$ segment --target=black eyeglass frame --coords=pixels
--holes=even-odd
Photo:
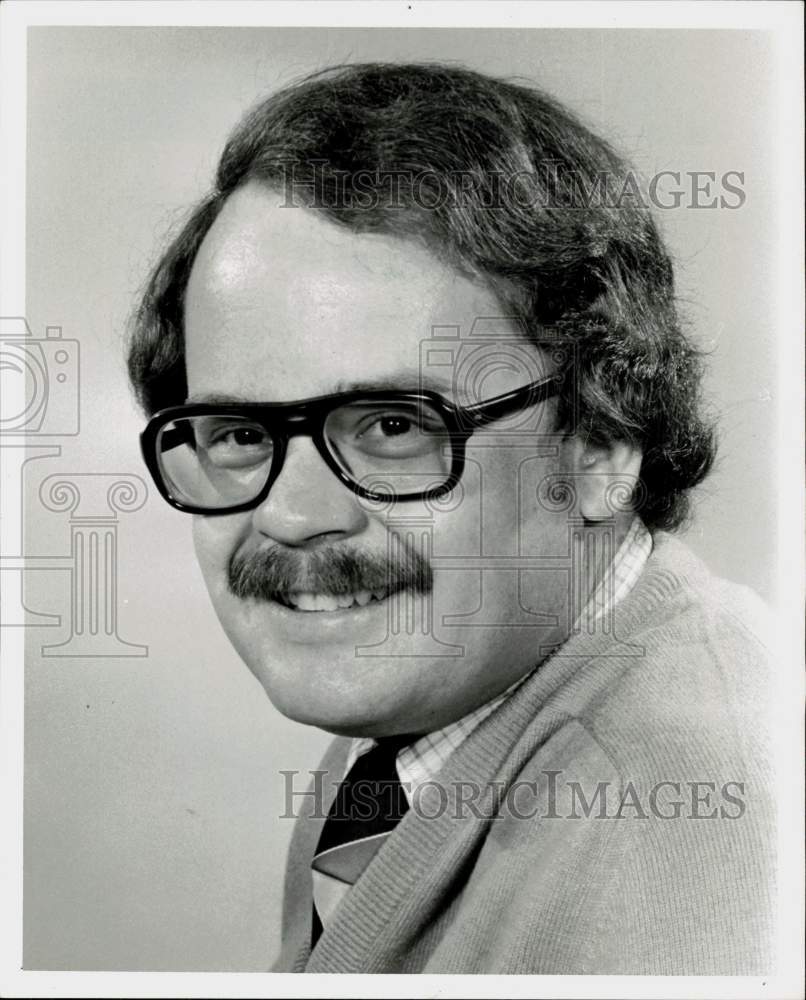
[[[378,390],[337,393],[284,403],[188,403],[162,409],[152,416],[139,438],[143,459],[160,494],[174,508],[186,513],[214,516],[236,513],[254,509],[264,502],[283,467],[289,440],[298,435],[310,436],[323,460],[343,485],[362,498],[380,503],[435,499],[450,492],[460,481],[465,465],[466,442],[475,431],[490,423],[553,397],[559,392],[564,378],[564,372],[559,372],[467,408],[453,404],[438,393],[430,391],[407,392]],[[385,493],[367,489],[354,480],[341,466],[326,443],[325,426],[329,414],[338,407],[355,402],[376,402],[427,403],[439,413],[444,421],[452,448],[451,470],[444,484],[414,493]],[[246,417],[262,425],[272,437],[274,450],[266,482],[253,499],[236,505],[214,509],[187,504],[173,496],[161,470],[157,447],[160,431],[170,421],[189,417],[214,415]]]

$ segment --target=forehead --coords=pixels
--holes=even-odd
[[[408,371],[414,388],[423,352],[442,327],[459,328],[460,338],[468,335],[477,317],[501,316],[502,308],[487,285],[459,273],[419,244],[384,234],[351,232],[312,210],[283,206],[283,196],[252,182],[230,196],[198,252],[188,285],[185,304],[186,356],[190,396],[219,395],[268,400],[292,399],[327,393],[354,383],[380,382]]]

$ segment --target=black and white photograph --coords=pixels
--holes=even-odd
[[[2,996],[405,996],[800,997],[803,977],[803,7],[795,4],[266,3],[106,4],[12,2],[3,6],[3,269],[0,312],[2,546],[0,550],[4,833]]]

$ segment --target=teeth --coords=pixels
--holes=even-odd
[[[318,594],[307,592],[298,592],[288,595],[285,601],[293,607],[306,612],[344,610],[356,606],[364,607],[374,599],[381,602],[388,594],[388,590],[385,588],[371,591],[363,590],[351,595],[340,595]]]
[[[337,610],[338,604],[335,598],[328,595],[320,595],[309,593],[301,593],[290,596],[290,601],[303,611],[328,611]]]

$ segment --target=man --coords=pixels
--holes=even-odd
[[[193,517],[195,547],[214,606],[229,639],[282,713],[337,735],[310,788],[288,789],[299,816],[290,850],[279,972],[760,973],[769,970],[771,868],[764,730],[765,649],[756,635],[760,613],[749,591],[717,579],[670,532],[685,520],[688,492],[706,476],[713,458],[713,436],[698,414],[700,362],[676,320],[671,264],[631,172],[611,148],[543,93],[460,69],[428,65],[360,65],[326,71],[270,97],[241,122],[222,155],[214,187],[156,266],[134,321],[128,371],[149,421],[143,455],[164,498]]]

